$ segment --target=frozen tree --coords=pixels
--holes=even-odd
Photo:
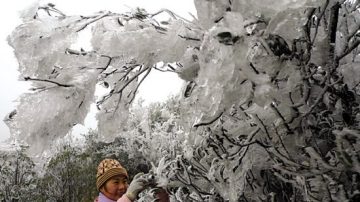
[[[44,200],[53,201],[80,201],[82,196],[82,192],[85,187],[86,189],[86,181],[83,175],[82,181],[78,178],[84,171],[87,166],[87,161],[83,160],[81,161],[79,156],[80,152],[78,148],[74,148],[69,145],[64,144],[58,150],[46,165],[46,169],[44,169],[44,175],[38,185],[38,191],[42,196]]]
[[[242,0],[194,0],[198,15],[191,23],[166,9],[151,15],[141,8],[126,14],[102,12],[89,16],[67,16],[56,9],[54,5],[36,6],[24,14],[24,24],[15,29],[9,40],[19,61],[19,70],[23,80],[31,81],[34,87],[32,93],[27,93],[20,98],[18,108],[5,117],[13,136],[33,144],[38,141],[49,143],[55,138],[62,138],[74,125],[82,122],[94,97],[96,84],[100,84],[109,89],[108,94],[97,100],[100,135],[117,135],[134,127],[127,123],[130,105],[139,86],[151,71],[173,71],[187,82],[181,100],[176,124],[182,135],[174,136],[174,141],[184,139],[180,148],[182,152],[174,157],[169,153],[152,167],[160,186],[167,187],[174,200],[182,201],[357,201],[360,197],[360,144],[359,111],[360,71],[359,64],[360,24],[359,1],[337,0],[283,0],[279,1],[261,0],[248,1]],[[92,32],[92,51],[70,49],[76,40],[77,34],[91,26]],[[165,123],[131,135],[141,135],[143,146],[164,134],[171,122]],[[155,17],[161,13],[169,14],[170,20],[158,22]],[[161,147],[171,145],[171,139],[162,138]],[[150,153],[162,148],[149,148]],[[157,66],[158,62],[163,62],[163,66]]]
[[[0,154],[0,201],[9,201],[14,202],[21,201],[32,200],[33,192],[36,187],[36,179],[37,175],[35,171],[35,165],[33,161],[25,153],[27,147],[22,147],[14,151],[1,151]]]
[[[126,140],[125,150],[132,154],[139,154],[145,157],[149,162],[156,164],[165,156],[169,158],[174,158],[183,152],[183,147],[182,143],[185,139],[185,134],[181,125],[180,108],[180,101],[178,97],[173,97],[163,103],[156,103],[146,107],[139,105],[134,105],[130,111],[129,122],[128,121],[129,129],[125,132],[123,132],[120,136]]]
[[[185,94],[183,116],[193,128],[189,130],[188,150],[171,163],[163,164],[163,175],[184,185],[175,191],[176,200],[236,201],[355,201],[359,199],[359,103],[359,54],[357,50],[359,43],[359,2],[337,1],[316,1],[312,2],[294,1],[289,4],[271,4],[264,1],[252,1],[248,3],[244,1],[195,1],[202,26],[210,29],[204,33],[200,47],[193,49],[198,65],[191,65],[198,70],[190,80]]]
[[[187,37],[187,32],[193,32],[189,22],[184,21],[168,10],[158,12],[168,13],[171,19],[160,23],[152,18],[158,14],[149,14],[141,8],[126,14],[106,12],[97,13],[92,16],[67,16],[56,9],[52,3],[45,6],[38,6],[23,15],[24,23],[16,28],[8,40],[10,45],[14,48],[16,56],[19,62],[19,69],[22,80],[31,81],[33,86],[32,91],[21,96],[16,110],[10,113],[5,119],[10,127],[11,134],[18,139],[24,140],[35,148],[41,148],[52,140],[64,136],[75,124],[82,123],[89,110],[90,105],[94,100],[94,93],[97,83],[109,89],[108,93],[96,101],[99,111],[97,116],[99,131],[105,136],[116,134],[123,130],[123,124],[127,120],[128,108],[135,96],[139,86],[153,68],[160,70],[155,64],[160,61],[167,63],[177,61],[184,53],[188,42],[179,36]],[[71,49],[79,33],[91,25],[92,36],[91,43],[94,50],[88,51]],[[165,70],[167,66],[161,69]]]

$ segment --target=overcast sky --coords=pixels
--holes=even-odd
[[[7,43],[6,38],[16,26],[20,24],[21,22],[18,16],[20,11],[32,4],[35,0],[11,0],[3,3],[0,9],[0,49],[1,53],[0,68],[0,121],[0,142],[4,141],[10,136],[9,129],[2,120],[10,112],[15,108],[17,102],[14,102],[18,96],[29,88],[29,83],[18,81],[17,62],[14,56],[12,48]],[[149,13],[153,13],[163,8],[167,8],[184,17],[191,19],[189,12],[196,16],[196,11],[192,0],[103,0],[99,1],[81,0],[42,0],[41,3],[53,2],[58,9],[62,11],[67,15],[75,15],[79,14],[84,15],[90,14],[102,10],[108,10],[120,13],[130,11],[131,8],[141,7],[146,9]],[[151,102],[165,99],[170,92],[179,90],[181,83],[175,74],[169,75],[157,74],[148,79],[147,83],[144,82],[140,93],[147,102]],[[94,117],[88,116],[85,122],[86,127],[78,126],[75,132],[82,132],[95,125]],[[95,111],[94,106],[91,111]]]

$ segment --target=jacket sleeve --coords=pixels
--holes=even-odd
[[[116,201],[118,202],[131,202],[131,200],[124,194],[121,198]]]

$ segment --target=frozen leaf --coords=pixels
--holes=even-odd
[[[198,59],[199,61],[198,57],[199,53],[193,48],[188,48],[185,53],[181,60],[180,61],[180,65],[181,63],[182,67],[176,69],[176,71],[180,78],[185,80],[186,81],[192,81],[198,76],[198,72],[200,68],[199,66]]]
[[[295,9],[291,9],[279,12],[270,21],[266,31],[265,34],[275,34],[282,37],[286,40],[287,43],[291,43],[293,39],[297,39],[302,38],[304,34],[302,26],[305,25],[308,20],[307,16],[306,15],[306,8],[302,7],[301,8]]]
[[[33,152],[38,152],[49,148],[51,140],[64,137],[69,130],[76,124],[82,123],[87,114],[93,100],[93,96],[95,89],[95,85],[97,74],[96,72],[82,72],[74,77],[82,81],[78,86],[75,81],[73,87],[64,87],[54,86],[39,92],[24,94],[20,99],[17,108],[17,114],[7,123],[14,137],[26,141],[26,143],[30,145]],[[49,144],[43,144],[43,142],[47,142]],[[40,107],[32,107],[34,106],[42,106]]]
[[[173,62],[180,58],[185,53],[186,45],[185,40],[179,36],[186,36],[185,27],[184,23],[179,21],[172,21],[171,24],[166,27],[161,31],[154,25],[136,20],[130,20],[125,23],[124,26],[119,26],[115,18],[108,18],[100,20],[93,29],[92,45],[96,51],[109,56],[120,56],[125,58],[134,58],[139,63],[147,62],[147,65],[152,65],[160,61],[167,62]]]
[[[14,48],[16,56],[19,62],[19,70],[22,76],[35,76],[49,74],[57,60],[65,51],[75,40],[77,35],[71,28],[64,28],[62,23],[57,19],[50,18],[43,20],[36,20],[30,21],[16,28],[8,39],[9,44]],[[72,23],[73,21],[67,22]]]
[[[214,0],[208,1],[195,0],[194,2],[197,11],[197,15],[202,26],[205,30],[206,30],[213,26],[213,24],[219,21],[223,18],[223,16],[227,10],[230,6],[229,2],[225,1],[218,1]]]
[[[341,65],[340,70],[341,74],[343,75],[345,79],[345,83],[347,84],[350,89],[354,89],[359,87],[360,79],[360,69],[357,63],[351,63],[347,64]]]

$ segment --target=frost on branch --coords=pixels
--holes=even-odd
[[[129,105],[131,102],[134,91],[137,81],[131,83],[124,89],[120,93],[118,89],[123,87],[123,85],[117,85],[113,87],[113,85],[111,82],[110,86],[113,90],[113,92],[119,92],[118,94],[112,96],[109,93],[104,96],[109,96],[105,102],[101,104],[101,110],[97,113],[98,127],[99,132],[103,135],[106,140],[111,140],[116,137],[119,133],[123,132],[127,127]],[[119,76],[123,76],[122,74],[118,74]],[[134,76],[131,73],[130,76]]]
[[[18,60],[20,73],[24,76],[34,76],[51,74],[54,66],[57,61],[57,58],[64,54],[65,50],[76,40],[77,34],[73,28],[66,28],[66,26],[71,25],[78,19],[76,18],[72,18],[62,21],[50,18],[51,19],[28,21],[16,28],[8,39],[10,45],[14,48],[14,52]]]
[[[188,81],[181,107],[182,125],[189,134],[185,136],[184,148],[188,151],[172,160],[172,164],[166,164],[161,173],[170,178],[168,185],[181,183],[183,187],[173,190],[175,200],[186,201],[350,201],[359,199],[358,145],[359,121],[358,63],[359,53],[356,48],[359,44],[359,37],[354,33],[359,33],[359,2],[317,1],[280,1],[275,4],[269,1],[239,1],[195,1],[201,26],[204,34],[199,48],[189,49],[183,63],[193,68],[179,68],[179,75]],[[191,60],[190,54],[199,60]]]
[[[149,63],[146,65],[151,65],[155,62],[163,61],[164,62],[175,62],[183,55],[187,45],[180,36],[187,36],[186,26],[182,20],[172,20],[163,25],[150,18],[139,19],[125,15],[123,16],[116,16],[103,19],[96,24],[93,29],[92,45],[98,53],[110,56],[121,56],[128,59],[128,61],[135,59],[137,63]]]
[[[167,186],[174,200],[185,201],[359,201],[359,157],[358,153],[359,139],[359,50],[359,1],[278,1],[258,0],[254,1],[234,0],[228,1],[212,0],[208,1],[194,1],[198,12],[198,19],[193,22],[188,22],[169,12],[172,19],[164,23],[157,23],[151,15],[140,9],[128,14],[119,14],[103,12],[87,17],[81,16],[70,26],[62,27],[66,30],[73,29],[78,32],[93,24],[92,52],[51,47],[50,59],[44,53],[34,56],[35,60],[29,60],[28,54],[21,45],[27,43],[26,36],[13,39],[14,47],[18,47],[22,76],[26,80],[33,81],[37,92],[27,96],[31,105],[39,99],[46,109],[51,105],[38,94],[50,95],[57,89],[55,98],[64,101],[62,95],[76,89],[82,89],[82,81],[71,76],[83,71],[94,74],[88,82],[94,86],[96,82],[109,89],[108,93],[98,100],[100,132],[104,134],[117,133],[126,129],[125,134],[129,134],[130,150],[142,153],[154,162],[153,170],[162,186]],[[149,73],[155,70],[177,72],[180,78],[188,81],[184,94],[172,116],[164,117],[155,111],[152,124],[141,120],[126,124],[128,108],[139,86]],[[10,114],[9,121],[13,128],[25,129],[24,110]],[[77,62],[92,55],[98,62],[93,65]],[[79,121],[79,117],[73,118],[64,112],[65,121],[56,121],[62,124],[68,121]],[[90,100],[93,95],[88,91],[73,95],[82,95]],[[59,14],[55,21],[64,22],[68,17]],[[71,114],[76,107],[60,106]],[[65,56],[76,56],[77,60],[66,60]],[[162,67],[154,66],[161,60],[166,64]],[[31,137],[42,137],[43,133],[34,133]],[[27,137],[26,133],[15,133],[19,137]],[[74,96],[71,103],[80,104]],[[51,119],[49,125],[53,125],[56,119]],[[37,18],[27,23],[39,22]],[[30,110],[30,116],[38,116]],[[36,64],[28,70],[29,64]],[[72,41],[72,37],[62,39]],[[43,118],[40,123],[48,123]],[[39,42],[27,44],[34,46]],[[28,105],[21,103],[20,108]],[[37,127],[43,129],[43,124]]]
[[[50,141],[64,136],[75,125],[83,122],[91,103],[95,100],[94,93],[96,84],[100,84],[109,89],[107,93],[96,101],[99,112],[97,116],[100,134],[110,139],[125,129],[127,116],[129,107],[135,97],[139,86],[158,62],[177,62],[183,56],[188,45],[194,41],[198,43],[200,39],[196,27],[190,29],[190,22],[181,20],[177,15],[167,10],[163,10],[155,14],[150,14],[141,8],[130,13],[120,14],[109,12],[99,12],[89,16],[68,16],[60,11],[52,4],[41,6],[34,4],[29,10],[23,13],[24,23],[16,28],[8,39],[9,43],[13,48],[19,63],[20,79],[32,82],[32,92],[24,94],[19,100],[19,104],[16,110],[6,120],[11,129],[14,138],[24,140],[31,145],[35,142],[42,142],[42,145],[50,145]],[[72,48],[77,39],[78,33],[87,29],[92,29],[91,43],[93,50],[87,52],[81,48],[77,50]],[[160,23],[154,17],[163,11],[172,17],[167,21]],[[38,147],[39,151],[44,148]]]
[[[93,69],[82,69],[82,70],[67,68],[69,69],[61,69],[61,74],[58,72],[53,74],[60,74],[54,79],[52,84],[49,80],[36,80],[30,77],[25,77],[25,81],[33,79],[34,92],[24,94],[20,97],[18,106],[16,110],[16,115],[11,118],[8,122],[12,134],[25,141],[41,151],[42,145],[44,141],[49,143],[56,138],[61,137],[69,131],[75,124],[82,123],[88,112],[90,105],[93,101],[93,97],[98,74],[99,70]],[[98,61],[90,62],[95,58],[87,57],[87,65],[93,65]],[[57,64],[62,64],[59,60]]]

